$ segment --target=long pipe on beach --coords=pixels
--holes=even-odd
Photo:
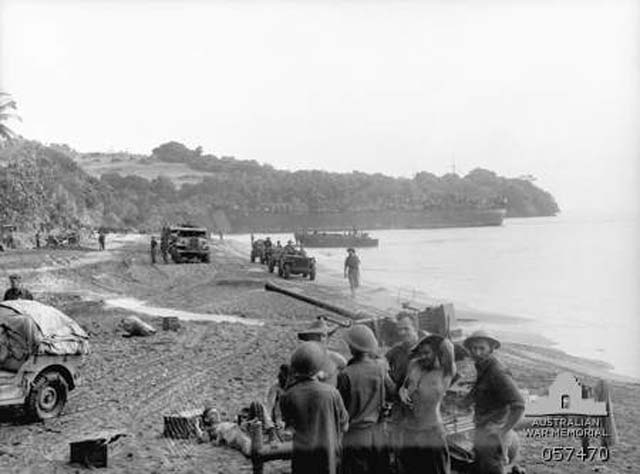
[[[321,308],[332,312],[353,320],[360,320],[371,317],[365,314],[355,312],[309,296],[298,293],[276,285],[272,283],[268,282],[265,285],[265,290],[283,294],[293,298]]]

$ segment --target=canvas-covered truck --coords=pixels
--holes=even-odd
[[[0,302],[0,406],[22,406],[31,419],[42,420],[56,417],[61,414],[69,394],[79,382],[79,369],[84,358],[89,352],[89,336],[74,320],[55,308],[35,301],[27,300],[12,300]]]
[[[174,263],[182,263],[194,261],[199,261],[205,263],[210,263],[210,255],[209,234],[206,228],[185,225],[180,226],[172,226],[163,228],[161,239],[166,239],[168,243],[168,251]]]

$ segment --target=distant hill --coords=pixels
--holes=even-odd
[[[191,149],[177,142],[169,142],[155,148],[149,156],[124,153],[80,153],[65,145],[46,146],[34,141],[21,140],[5,144],[0,148],[1,217],[4,222],[20,220],[25,227],[43,224],[54,226],[100,226],[157,229],[165,222],[191,222],[210,227],[220,226],[214,216],[248,216],[316,213],[397,211],[418,212],[423,210],[487,209],[506,206],[508,216],[549,216],[560,211],[551,194],[534,185],[529,177],[519,179],[500,177],[490,170],[477,169],[462,177],[451,173],[440,177],[427,172],[418,173],[411,179],[359,172],[339,173],[315,170],[286,171],[253,161],[203,154],[201,148]]]

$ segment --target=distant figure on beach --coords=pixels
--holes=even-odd
[[[105,250],[106,235],[104,229],[100,229],[98,237],[99,248],[101,251]]]
[[[348,255],[344,264],[344,277],[348,279],[350,287],[351,295],[353,297],[355,297],[355,293],[357,288],[359,287],[360,273],[359,266],[360,268],[360,260],[356,253],[354,248],[347,248]]]
[[[447,390],[451,384],[456,372],[453,343],[439,335],[430,335],[423,338],[410,352],[411,359],[404,382],[398,394],[401,401],[408,409],[408,414],[401,428],[398,456],[400,471],[404,474],[419,474],[425,472],[437,474],[449,474],[451,470],[450,455],[446,439],[446,431],[440,411],[441,404]]]
[[[22,286],[22,281],[21,276],[16,274],[9,275],[10,288],[5,291],[4,297],[4,301],[21,299],[34,300],[31,292]]]
[[[525,406],[524,401],[509,371],[494,355],[494,351],[500,347],[500,342],[483,330],[473,332],[463,343],[474,359],[477,373],[475,385],[465,400],[467,404],[474,404],[474,421],[475,425],[474,440],[475,461],[472,472],[476,474],[503,474],[506,466],[516,458],[518,449],[518,436],[512,429],[523,418]]]
[[[169,235],[168,230],[166,227],[162,229],[160,246],[160,250],[164,263],[167,264],[169,263]]]
[[[151,236],[150,247],[151,264],[156,264],[157,251],[158,243],[155,236]]]

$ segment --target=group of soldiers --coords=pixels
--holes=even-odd
[[[169,257],[171,250],[171,246],[170,237],[168,233],[163,230],[161,234],[160,242],[159,246],[156,236],[152,236],[150,242],[150,256],[152,265],[157,263],[158,246],[164,263],[167,264],[169,263]]]
[[[404,313],[397,318],[397,328],[401,341],[383,355],[373,332],[369,327],[359,324],[352,326],[343,336],[352,357],[348,361],[338,353],[327,349],[327,340],[331,334],[323,320],[317,321],[310,329],[297,334],[301,342],[292,354],[289,365],[281,366],[277,384],[269,391],[268,402],[272,417],[293,431],[292,474],[360,474],[371,473],[376,474],[451,473],[451,459],[441,409],[443,398],[457,376],[453,344],[449,339],[419,331],[413,315]],[[475,362],[477,377],[474,387],[460,404],[467,408],[474,405],[474,463],[471,468],[474,474],[504,474],[507,464],[513,462],[517,448],[517,437],[512,429],[523,416],[524,402],[508,370],[499,362],[494,353],[501,343],[485,332],[477,331],[464,341],[464,346]],[[520,472],[516,466],[512,472]]]

